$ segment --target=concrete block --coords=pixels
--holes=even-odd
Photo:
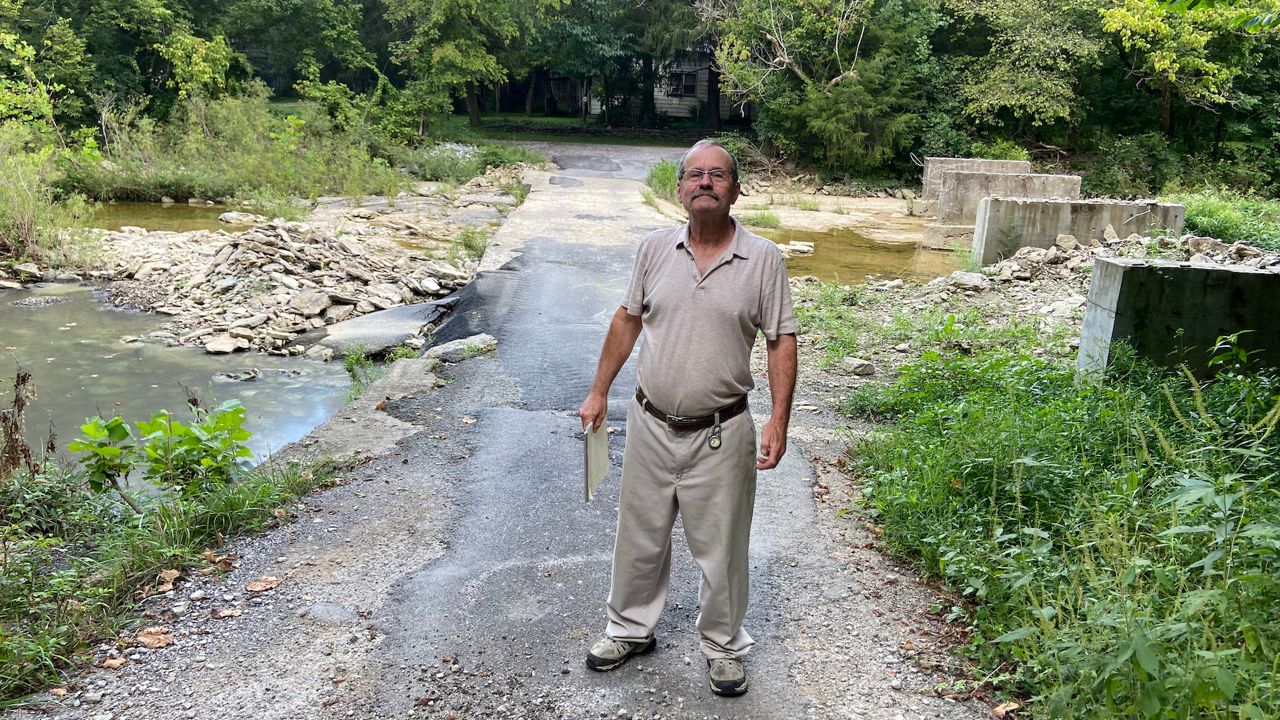
[[[1099,199],[1083,200],[1066,200],[1011,197],[992,197],[983,199],[979,204],[972,247],[974,260],[984,267],[1012,255],[1021,247],[1050,247],[1061,234],[1071,235],[1086,244],[1092,239],[1102,239],[1109,224],[1121,238],[1133,233],[1143,234],[1166,229],[1181,234],[1186,209],[1180,205],[1162,204],[1152,200],[1127,201]]]
[[[1265,365],[1280,368],[1280,324],[1273,321],[1280,304],[1280,272],[1243,266],[1204,266],[1181,262],[1119,258],[1096,258],[1082,329],[1077,368],[1084,377],[1104,372],[1109,361],[1111,345],[1116,340],[1127,340],[1141,356],[1171,368],[1184,363],[1198,376],[1211,374],[1207,362],[1219,337],[1249,330],[1240,336],[1240,346]]]
[[[943,172],[954,171],[1023,174],[1031,173],[1031,165],[1029,161],[1013,160],[993,160],[970,158],[951,158],[925,157],[921,200],[929,202],[937,200]]]
[[[936,212],[937,221],[941,224],[973,224],[976,220],[980,202],[986,197],[1051,198],[1076,199],[1080,197],[1081,176],[1069,175],[1022,174],[1007,174],[976,172],[949,171],[942,173]]]

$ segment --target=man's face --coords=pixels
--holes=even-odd
[[[679,200],[689,214],[728,215],[730,207],[739,197],[739,185],[733,181],[731,174],[732,159],[724,149],[716,146],[705,146],[693,152],[686,158],[683,177],[677,180]]]

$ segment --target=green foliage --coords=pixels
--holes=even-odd
[[[679,204],[677,193],[677,180],[676,176],[678,167],[676,162],[669,160],[661,160],[650,169],[646,177],[646,183],[656,197],[661,198],[674,204]]]
[[[284,507],[333,478],[331,466],[261,468],[186,498],[166,494],[149,499],[144,513],[133,516],[102,494],[90,491],[84,473],[65,471],[48,462],[36,473],[19,473],[0,481],[0,549],[5,555],[0,567],[0,703],[5,703],[59,681],[61,674],[92,658],[87,649],[100,641],[114,639],[119,622],[132,612],[135,599],[152,592],[155,579],[162,570],[183,568],[228,537],[281,521]]]
[[[1179,193],[1161,197],[1162,201],[1184,204],[1186,211],[1184,228],[1187,232],[1217,238],[1229,243],[1242,241],[1274,250],[1280,250],[1280,201],[1270,200],[1246,196],[1224,189],[1207,189],[1196,193]]]
[[[1273,608],[1280,596],[1280,496],[1275,479],[1280,476],[1280,375],[1248,370],[1228,349],[1224,370],[1211,383],[1145,366],[1117,348],[1118,364],[1101,384],[1078,384],[1071,361],[1036,358],[1015,346],[999,345],[927,352],[887,386],[856,392],[849,411],[898,419],[892,427],[864,438],[852,451],[865,478],[864,494],[892,549],[912,556],[970,601],[966,620],[974,626],[970,650],[997,681],[1034,698],[1033,713],[1047,717],[1270,717],[1280,711],[1274,650],[1280,635]]]
[[[467,255],[474,259],[480,259],[484,254],[488,244],[488,232],[482,228],[474,227],[467,227],[460,230],[455,238],[456,242],[461,245]]]
[[[745,225],[763,228],[776,228],[780,226],[781,221],[778,215],[774,212],[765,210],[748,213],[741,216],[740,219]]]
[[[501,143],[481,142],[474,145],[463,145],[455,143],[438,143],[415,149],[402,149],[393,156],[397,164],[420,179],[463,183],[484,173],[487,169],[523,163],[539,165],[545,164],[545,158],[521,146]]]
[[[1103,145],[1092,169],[1086,173],[1082,181],[1082,190],[1088,195],[1124,198],[1149,197],[1159,193],[1176,178],[1181,170],[1181,161],[1177,153],[1171,150],[1165,137],[1157,133],[1150,133],[1132,137],[1115,139]]]
[[[252,456],[245,443],[251,435],[244,428],[245,410],[238,400],[229,400],[212,410],[205,410],[197,404],[190,405],[195,421],[188,426],[177,420],[167,411],[159,411],[148,421],[138,421],[137,426],[141,441],[141,465],[144,476],[155,485],[175,491],[183,498],[193,497],[229,483],[240,469],[239,462]]]
[[[302,114],[281,118],[270,111],[265,89],[260,87],[240,95],[211,99],[196,95],[177,105],[171,122],[160,125],[146,119],[124,115],[104,118],[110,140],[101,159],[71,157],[59,186],[98,199],[157,200],[164,196],[175,198],[233,199],[243,197],[315,197],[321,195],[393,194],[406,183],[403,176],[382,159],[373,157],[356,137],[335,130],[326,116],[315,106],[304,106]]]
[[[998,138],[989,144],[982,142],[974,142],[970,149],[973,157],[978,158],[1002,160],[1030,160],[1030,154],[1025,148],[1012,141],[1002,138]]]
[[[75,194],[59,198],[51,186],[60,175],[57,167],[58,155],[50,145],[33,149],[38,140],[31,131],[16,122],[10,121],[0,124],[0,174],[5,180],[0,185],[0,258],[36,259],[55,265],[82,262],[93,255],[96,247],[94,240],[84,229],[92,208],[83,196]]]

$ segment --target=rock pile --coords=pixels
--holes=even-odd
[[[302,354],[305,349],[292,343],[302,333],[375,311],[420,302],[448,294],[470,281],[476,264],[468,260],[460,267],[444,260],[378,257],[367,252],[356,238],[327,233],[302,223],[275,220],[235,235],[218,234],[183,243],[190,259],[184,262],[171,247],[164,260],[122,257],[113,275],[145,286],[153,300],[148,308],[174,317],[169,329],[156,336],[180,344],[202,344],[210,354],[256,349],[278,354]]]
[[[981,291],[989,286],[983,279],[996,283],[1012,283],[1046,279],[1075,280],[1085,286],[1095,258],[1110,257],[1147,258],[1188,262],[1201,265],[1241,265],[1280,272],[1280,252],[1263,250],[1243,242],[1228,245],[1216,239],[1187,235],[1177,238],[1153,238],[1133,234],[1126,238],[1120,238],[1109,225],[1103,239],[1081,242],[1071,235],[1060,235],[1054,246],[1047,248],[1023,247],[1010,257],[983,269],[985,276],[969,272],[957,272],[947,278],[941,278],[929,284],[934,287],[947,286],[962,290]]]

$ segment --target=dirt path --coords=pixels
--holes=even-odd
[[[581,502],[578,422],[572,415],[590,382],[603,331],[623,289],[636,242],[647,231],[670,223],[642,202],[639,183],[598,168],[643,164],[651,150],[589,146],[575,156],[582,172],[530,173],[531,193],[505,224],[441,339],[483,331],[498,338],[497,352],[437,368],[428,361],[402,361],[390,377],[293,449],[298,454],[353,453],[365,459],[336,487],[310,499],[298,518],[283,529],[233,546],[238,567],[221,578],[197,576],[145,605],[149,623],[171,628],[175,644],[155,651],[125,648],[126,665],[77,677],[67,697],[14,717],[111,718],[602,718],[985,718],[986,707],[941,699],[934,692],[946,679],[918,669],[913,657],[931,651],[943,629],[926,613],[935,595],[872,548],[874,539],[853,516],[841,516],[843,481],[835,471],[841,423],[812,377],[802,381],[789,452],[778,469],[761,475],[752,547],[752,605],[746,622],[759,643],[749,659],[752,692],[734,701],[715,698],[707,690],[696,638],[697,572],[680,537],[658,652],[606,676],[586,671],[581,658],[603,626],[627,396],[634,385],[628,366],[611,396],[613,471],[592,503]],[[762,369],[751,406],[760,424],[768,412]],[[244,585],[265,575],[284,578],[276,589],[253,595]]]

